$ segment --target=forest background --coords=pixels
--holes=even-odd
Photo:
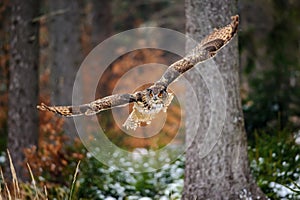
[[[266,195],[272,199],[292,199],[299,195],[300,159],[300,89],[300,2],[291,0],[252,1],[242,0],[238,2],[238,10],[241,20],[239,31],[240,77],[241,92],[248,142],[248,151],[251,169],[257,183]],[[67,73],[72,79],[84,57],[98,44],[112,35],[129,29],[147,26],[156,26],[163,27],[185,33],[185,2],[181,0],[166,1],[162,0],[140,1],[136,0],[128,1],[114,0],[107,2],[86,0],[71,4],[71,10],[59,8],[64,6],[64,1],[52,1],[44,0],[40,2],[39,16],[33,20],[39,23],[39,61],[38,65],[39,79],[39,100],[51,104],[71,104],[72,84],[64,84],[64,88],[59,88],[60,76]],[[101,164],[89,154],[75,134],[70,122],[46,112],[39,115],[38,146],[19,150],[24,152],[23,167],[28,162],[36,180],[37,188],[30,182],[31,178],[27,168],[20,174],[22,196],[56,197],[63,198],[71,195],[92,199],[98,199],[126,197],[134,199],[134,197],[169,198],[180,198],[183,186],[183,178],[184,158],[180,158],[170,166],[164,168],[158,173],[146,173],[142,176],[123,173]],[[0,164],[3,171],[9,172],[7,152],[8,131],[9,83],[11,73],[9,69],[10,59],[9,27],[11,11],[9,8],[10,0],[1,0],[0,5],[0,38],[1,44],[0,57]],[[178,56],[158,50],[145,49],[123,55],[112,64],[100,79],[101,89],[97,89],[97,97],[102,97],[111,93],[116,83],[125,72],[134,67],[145,63],[156,62],[168,65],[177,60]],[[175,106],[170,109],[167,122],[162,131],[164,133],[154,137],[143,139],[134,138],[121,134],[111,117],[98,116],[101,124],[107,130],[107,137],[117,145],[132,151],[144,149],[151,151],[162,147],[170,142],[174,137],[174,126],[180,119],[180,108]],[[75,169],[80,159],[80,171],[76,184],[72,184]],[[53,42],[51,38],[63,33],[65,30],[66,40]],[[2,176],[1,191],[4,197],[8,195]],[[64,18],[64,29],[54,29],[63,26],[54,20],[60,17]],[[62,51],[62,45],[74,44],[71,48]],[[55,53],[61,54],[66,53],[58,60],[54,60]],[[57,70],[61,65],[68,66],[66,71]],[[82,78],[88,83],[89,74]],[[122,53],[122,48],[114,51]],[[60,43],[61,47],[52,48]],[[93,174],[96,169],[100,174]],[[11,150],[12,158],[15,152]]]

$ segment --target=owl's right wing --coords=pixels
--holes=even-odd
[[[117,94],[109,96],[99,99],[96,100],[87,104],[84,104],[76,106],[48,106],[43,103],[42,104],[37,106],[37,109],[43,111],[48,111],[64,116],[69,117],[83,115],[93,115],[105,110],[112,109],[110,108],[124,106],[130,103],[138,101],[141,97],[141,92],[137,92],[133,94]]]
[[[156,84],[162,85],[166,87],[174,81],[181,75],[193,67],[198,63],[205,61],[215,56],[218,51],[227,44],[234,37],[237,32],[239,21],[239,16],[238,15],[230,17],[232,19],[231,23],[224,27],[219,29],[215,29],[212,33],[205,37],[194,50],[185,56],[185,57],[169,66],[161,78],[161,79],[156,82]]]

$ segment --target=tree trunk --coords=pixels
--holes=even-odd
[[[11,55],[9,71],[10,75],[9,84],[9,94],[8,129],[8,148],[15,166],[16,172],[18,176],[21,180],[25,180],[29,177],[26,176],[27,170],[22,164],[24,158],[23,149],[37,144],[38,138],[38,119],[36,107],[38,100],[38,70],[39,54],[38,31],[39,25],[37,22],[33,22],[33,19],[39,15],[39,0],[30,0],[26,1],[20,0],[11,0],[11,14],[10,37],[10,55]]]
[[[51,74],[51,87],[52,91],[51,98],[53,105],[72,105],[72,98],[73,86],[77,71],[80,67],[82,55],[80,37],[80,4],[79,0],[70,1],[64,0],[51,0],[48,1],[50,13],[60,13],[51,17],[49,23],[50,58]],[[76,130],[74,124],[73,119],[65,119],[65,124],[64,129],[66,133],[72,136],[76,136]]]
[[[87,30],[89,30],[89,44],[88,53],[99,44],[105,40],[111,35],[113,31],[112,22],[111,1],[101,0],[92,0],[87,3],[86,24]],[[85,70],[82,74],[83,74],[83,84],[85,97],[88,97],[92,93],[90,85],[93,81],[90,81],[101,78],[101,83],[101,91],[100,89],[96,91],[97,95],[97,98],[109,95],[112,93],[108,93],[106,89],[110,83],[111,75],[111,67],[107,68],[105,72],[102,77],[98,77],[98,74],[95,74],[96,69],[101,65],[101,56],[89,66],[89,70]],[[92,100],[87,98],[86,101],[90,101]]]
[[[204,64],[199,65],[187,73],[187,78],[193,86],[194,90],[188,90],[187,96],[191,96],[194,91],[198,97],[197,101],[187,97],[186,108],[193,108],[199,106],[200,113],[197,113],[197,109],[190,109],[187,115],[186,123],[187,139],[187,143],[191,144],[188,148],[186,154],[185,180],[183,196],[183,199],[245,199],[250,196],[253,199],[265,199],[264,195],[252,179],[248,161],[247,150],[247,143],[239,90],[238,41],[236,36],[230,43],[219,52],[213,60],[210,60]],[[210,33],[215,27],[222,27],[230,22],[230,16],[237,14],[236,1],[232,0],[186,0],[186,13],[187,19],[186,30],[188,35],[198,41],[206,35]],[[223,105],[224,111],[224,121],[218,121],[219,128],[212,128],[216,122],[210,119],[219,119],[223,116],[212,117],[220,110],[213,105],[215,100],[213,98],[223,101]],[[224,93],[223,97],[220,91],[218,83],[216,83],[221,81],[224,88]],[[219,72],[220,81],[217,73],[210,73],[213,67]],[[197,132],[194,137],[190,134],[194,131]],[[187,44],[187,49],[192,49],[191,45]],[[212,86],[213,90],[209,88],[208,84]],[[200,126],[195,130],[196,125]]]
[[[92,27],[91,30],[91,42],[93,47],[94,47],[109,37],[112,33],[112,20],[111,5],[111,1],[103,0],[92,0],[91,22]]]

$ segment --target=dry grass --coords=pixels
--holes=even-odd
[[[46,185],[44,185],[44,187],[45,199],[48,200],[48,194]]]
[[[13,186],[14,196],[15,198],[20,199],[21,197],[19,185],[18,179],[16,173],[11,157],[9,150],[7,148],[7,153],[9,161],[11,173],[12,175]]]
[[[6,200],[4,199],[13,200],[11,199],[18,200],[26,199],[41,200],[48,200],[48,193],[46,185],[43,186],[43,188],[39,188],[35,179],[33,173],[29,164],[27,163],[28,172],[29,172],[31,179],[31,183],[25,183],[19,182],[15,169],[9,150],[7,150],[7,155],[9,162],[10,171],[12,176],[12,183],[10,186],[8,183],[5,179],[3,173],[2,168],[0,168],[1,179],[0,182],[0,200]],[[68,199],[72,199],[74,191],[79,170],[80,161],[79,161],[76,167],[75,174],[74,172],[71,188],[68,197]],[[30,189],[30,191],[27,190]]]
[[[5,189],[6,190],[2,192],[2,188],[1,190],[1,194],[0,192],[1,198],[5,197],[6,197],[10,200],[12,199],[11,196],[11,195],[6,182],[5,181],[3,173],[2,168],[0,168],[1,178],[3,182]],[[0,185],[1,187],[1,183]],[[3,197],[2,196],[3,193]]]
[[[79,169],[80,161],[79,161],[76,167],[75,174],[74,172],[73,179],[70,192],[69,199],[70,200],[72,199],[73,194],[75,186],[77,176],[79,172]]]
[[[39,199],[38,195],[38,191],[36,186],[36,182],[33,175],[32,171],[29,164],[27,163],[26,163],[31,177],[32,183],[34,187],[35,195],[34,199],[38,199],[37,200]]]

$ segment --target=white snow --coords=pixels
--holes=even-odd
[[[284,197],[289,194],[294,194],[294,192],[288,188],[280,184],[275,182],[271,182],[269,185],[278,195],[280,197]]]
[[[295,143],[299,145],[300,145],[300,137],[298,137],[295,139]]]
[[[118,200],[116,198],[112,197],[108,196],[110,197],[107,197],[103,200]]]
[[[153,200],[151,198],[147,197],[143,197],[139,198],[139,200]]]
[[[300,156],[298,153],[295,158],[296,163],[298,160],[299,160]]]
[[[0,158],[0,163],[5,163],[6,159],[5,156],[1,155]]]

